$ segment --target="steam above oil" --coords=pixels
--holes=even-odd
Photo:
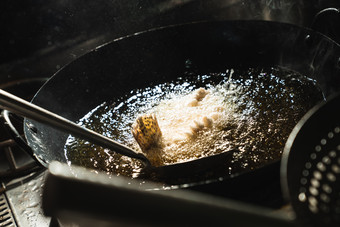
[[[204,75],[186,75],[171,82],[134,90],[124,96],[102,104],[80,119],[79,124],[110,137],[135,149],[140,150],[131,133],[131,126],[137,116],[147,113],[155,113],[165,140],[165,147],[157,148],[158,156],[155,164],[159,165],[175,163],[211,155],[234,149],[241,151],[235,154],[227,174],[231,174],[244,169],[254,169],[276,160],[280,159],[285,142],[294,126],[306,112],[322,98],[322,94],[315,81],[291,71],[280,68],[251,68],[249,69],[234,69],[219,73],[212,73]],[[142,164],[137,161],[79,139],[70,136],[65,147],[65,154],[69,163],[84,166],[94,170],[104,171],[109,174],[122,175],[134,178],[138,176]],[[204,117],[219,114],[211,126],[198,131],[193,138],[184,135],[194,121],[200,121]],[[188,106],[193,93],[197,89],[202,87],[209,92],[207,97],[197,106]]]

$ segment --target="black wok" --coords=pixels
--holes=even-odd
[[[203,22],[172,26],[163,28],[155,29],[121,38],[93,50],[63,68],[42,86],[33,99],[33,103],[73,121],[77,121],[98,105],[115,97],[120,97],[134,89],[147,87],[173,80],[180,76],[184,76],[189,73],[204,74],[214,72],[221,72],[231,68],[266,67],[277,66],[289,69],[311,77],[317,81],[325,97],[340,89],[340,76],[339,63],[340,49],[338,45],[324,36],[314,31],[282,23],[259,21],[225,21],[223,22]],[[46,166],[52,161],[66,162],[64,151],[64,146],[68,135],[35,121],[25,119],[25,135],[30,146],[42,164]],[[255,181],[259,182],[269,180],[273,177],[279,179],[279,160],[267,164],[256,170],[241,169],[238,173],[228,177],[228,179],[244,179],[254,181],[254,174],[260,176]]]

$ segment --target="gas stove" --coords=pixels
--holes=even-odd
[[[36,3],[16,0],[3,2],[0,10],[2,17],[7,19],[8,24],[5,28],[5,37],[1,44],[0,69],[0,88],[10,92],[27,100],[31,99],[43,83],[66,64],[96,47],[116,38],[150,28],[193,21],[203,20],[246,19],[269,20],[292,23],[301,26],[310,26],[317,12],[328,7],[340,7],[337,1],[253,1],[240,0],[226,1],[221,0],[213,1],[186,0],[180,1],[169,0],[155,1],[108,1],[102,0],[95,3],[86,3],[75,1],[45,1]],[[6,121],[5,116],[9,117],[11,123],[23,138],[22,118],[3,111],[0,129],[0,226],[59,226],[61,222],[44,214],[41,203],[45,181],[48,171],[35,161],[18,146],[18,141],[10,130],[11,126]],[[228,200],[232,200],[246,205],[259,207],[270,214],[281,214],[291,220],[290,206],[282,199],[279,178],[265,189],[261,188],[254,189],[262,192],[256,196],[252,195],[239,196],[235,194],[233,198],[222,193],[207,192],[200,188],[196,188],[194,193],[202,193]]]
[[[2,126],[1,129],[2,141],[0,142],[1,150],[1,167],[0,172],[2,184],[2,192],[1,197],[2,201],[1,205],[2,215],[1,224],[4,226],[49,226],[50,220],[51,219],[44,216],[39,205],[41,200],[42,188],[44,183],[45,169],[40,166],[31,156],[23,151],[16,140],[12,137],[5,126]],[[23,98],[28,99],[32,98],[35,92],[46,80],[46,78],[33,79],[17,81],[13,83],[6,84],[2,89],[5,89]],[[20,135],[23,136],[21,127],[22,123],[22,118],[17,116],[11,122],[13,127],[20,131]],[[2,122],[2,125],[6,124]]]

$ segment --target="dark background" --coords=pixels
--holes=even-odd
[[[115,38],[154,27],[199,20],[215,19],[219,20],[228,19],[250,19],[269,20],[285,22],[307,27],[311,24],[316,13],[322,9],[329,7],[340,7],[340,1],[334,0],[213,0],[79,0],[2,0],[0,4],[0,84],[25,78],[38,77],[49,77],[64,65],[81,55],[98,46]]]

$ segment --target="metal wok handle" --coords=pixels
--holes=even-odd
[[[25,117],[29,118],[48,125],[88,141],[112,150],[121,154],[137,159],[141,160],[146,166],[150,166],[150,162],[143,154],[134,152],[132,149],[113,140],[98,133],[83,127],[69,120],[47,110],[31,103],[5,91],[0,88],[0,106],[3,108],[18,114]]]
[[[235,226],[288,227],[296,227],[293,217],[290,216],[283,212],[274,212],[272,210],[235,201],[189,190],[180,189],[172,190],[149,190],[152,188],[158,188],[160,185],[154,185],[150,182],[143,182],[136,179],[132,180],[123,177],[113,176],[109,179],[105,173],[93,173],[81,167],[74,166],[71,170],[67,165],[56,162],[52,162],[49,168],[49,173],[46,178],[42,200],[42,208],[45,215],[54,217],[68,224],[66,218],[68,213],[72,215],[71,222],[80,224],[85,216],[87,221],[89,216],[94,217],[91,224],[86,222],[87,226],[103,225],[103,219],[108,222],[107,226],[115,225],[132,226]],[[110,206],[103,206],[103,204],[110,204]]]

